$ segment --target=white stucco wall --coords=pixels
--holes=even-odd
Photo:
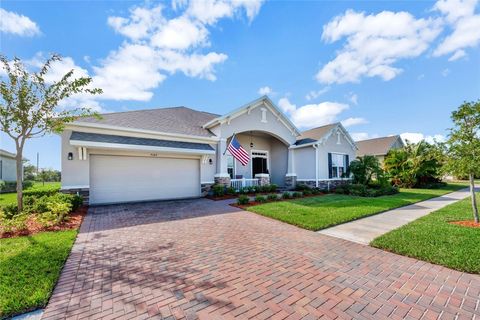
[[[90,154],[99,154],[110,155],[152,157],[152,153],[157,154],[158,157],[171,157],[200,159],[200,178],[202,183],[210,183],[214,181],[214,176],[216,169],[216,162],[215,155],[208,155],[213,160],[211,165],[207,159],[204,164],[200,155],[190,155],[170,153],[165,153],[154,151],[139,151],[117,150],[111,150],[99,148],[87,148],[87,160],[79,160],[78,147],[74,146],[71,146],[69,142],[72,130],[66,130],[61,134],[62,155],[61,153],[62,173],[62,188],[68,188],[89,187],[90,181]],[[68,153],[73,152],[73,160],[68,160]],[[211,146],[215,149],[216,145],[212,144]],[[106,134],[112,134],[109,132],[102,132]]]
[[[0,180],[7,181],[16,181],[16,160],[9,157],[7,157],[0,155],[0,159],[2,167],[1,169],[1,173]]]
[[[329,179],[328,168],[328,153],[348,154],[350,163],[355,159],[356,150],[348,141],[343,134],[339,136],[341,137],[339,142],[337,134],[332,134],[324,143],[320,143],[318,150],[318,179]],[[297,179],[302,180],[300,179],[314,180],[316,176],[315,173],[315,150],[312,145],[301,148],[294,149],[294,165],[297,175]]]
[[[259,106],[251,110],[250,114],[245,113],[231,120],[230,124],[227,122],[223,123],[212,129],[213,132],[220,137],[226,139],[230,137],[235,133],[239,133],[253,131],[262,131],[283,140],[287,145],[295,144],[296,138],[288,128],[268,108]],[[262,108],[266,108],[266,122],[262,122]]]
[[[297,175],[297,179],[315,179],[315,150],[312,146],[308,146],[303,148],[298,148],[293,151],[294,161],[294,168]]]
[[[329,138],[324,144],[320,144],[319,149],[319,179],[329,179],[328,170],[328,153],[334,153],[345,154],[349,155],[349,162],[355,160],[356,150],[348,141],[343,134],[340,137],[340,144],[338,144],[338,139],[337,134],[332,134]]]

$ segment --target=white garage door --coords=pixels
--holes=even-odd
[[[90,160],[90,203],[95,204],[153,200],[195,197],[200,196],[199,160],[193,159],[165,158],[156,158],[121,156],[91,155]]]

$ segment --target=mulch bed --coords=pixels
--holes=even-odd
[[[467,220],[463,221],[453,221],[449,223],[465,227],[476,228],[480,228],[480,223],[477,223],[472,220]]]
[[[59,231],[77,229],[79,228],[88,210],[88,206],[82,206],[74,212],[68,215],[69,219],[65,221],[58,225],[50,227],[44,227],[36,221],[35,215],[30,216],[27,222],[27,229],[25,230],[18,231],[6,233],[0,233],[0,238],[11,238],[15,237],[32,235],[40,232],[51,231]]]

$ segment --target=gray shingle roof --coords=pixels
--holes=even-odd
[[[315,128],[302,132],[297,141],[296,140],[296,145],[300,145],[309,143],[317,141],[321,139],[333,128],[339,124],[337,123],[332,123],[334,124],[330,124],[323,126]]]
[[[119,144],[147,146],[162,147],[175,148],[186,149],[201,150],[212,151],[214,150],[210,145],[202,143],[196,143],[175,141],[144,138],[129,137],[114,135],[99,134],[95,133],[78,132],[74,131],[71,135],[70,140],[83,141],[98,142]]]
[[[142,110],[101,114],[102,119],[98,119],[94,117],[82,118],[76,121],[78,123],[91,123],[108,125],[136,129],[148,130],[160,132],[181,134],[206,137],[214,136],[209,130],[202,127],[206,123],[219,116],[215,114],[199,111],[184,107],[172,107],[170,108],[162,108]]]
[[[383,137],[371,139],[359,141],[356,142],[358,149],[357,156],[371,155],[386,155],[390,150],[395,141],[399,138],[398,134],[394,136]]]

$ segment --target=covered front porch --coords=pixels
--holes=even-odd
[[[231,140],[233,135],[226,139],[224,150],[220,153],[221,161],[225,162],[227,175],[224,184],[229,185],[237,190],[247,187],[271,184],[275,184],[279,186],[284,186],[285,182],[285,177],[288,171],[288,161],[289,145],[280,139],[269,133],[256,130],[249,131],[235,134],[237,140],[249,155],[250,160],[246,165],[242,165],[242,163],[234,158],[227,149],[227,147]]]

